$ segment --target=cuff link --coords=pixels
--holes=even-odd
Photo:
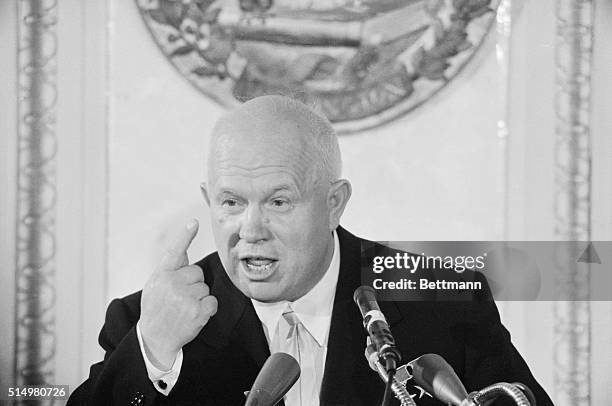
[[[131,400],[130,405],[131,406],[138,406],[144,404],[145,395],[141,392],[136,392],[136,393],[135,397]]]

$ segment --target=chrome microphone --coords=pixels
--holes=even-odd
[[[468,397],[468,393],[452,367],[439,355],[431,353],[420,356],[408,364],[412,369],[413,378],[416,383],[443,403],[455,406],[463,405],[464,400]]]
[[[361,286],[355,290],[353,298],[360,310],[363,320],[364,326],[370,337],[372,343],[375,347],[378,354],[385,362],[385,368],[387,372],[395,371],[397,365],[401,360],[401,356],[395,345],[395,341],[392,335],[388,324],[377,303],[374,289],[369,286]]]
[[[535,406],[535,400],[529,388],[519,382],[513,384],[502,382],[491,385],[479,391],[472,392],[469,395],[453,369],[442,357],[436,354],[425,354],[408,363],[412,368],[413,377],[416,383],[445,404],[456,406],[475,406],[484,405],[500,396],[510,397],[517,406]]]

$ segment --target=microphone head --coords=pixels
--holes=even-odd
[[[277,404],[295,383],[298,379],[300,375],[300,368],[298,362],[289,354],[282,352],[278,352],[273,354],[267,359],[255,380],[252,387],[247,396],[245,406],[273,406]]]
[[[378,305],[376,301],[376,293],[374,289],[370,286],[363,285],[357,288],[354,292],[353,299],[355,303],[359,308],[362,313],[362,317],[364,314],[364,309],[378,309]]]
[[[436,354],[425,354],[408,363],[412,368],[414,381],[420,386],[428,392],[434,395],[437,399],[446,404],[459,405],[466,399],[468,395],[466,390],[453,369],[442,357]]]

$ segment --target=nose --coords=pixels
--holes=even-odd
[[[246,242],[251,243],[255,243],[266,240],[270,238],[270,233],[266,225],[268,221],[264,216],[261,209],[258,205],[250,205],[243,213],[243,218],[239,233],[239,237]]]

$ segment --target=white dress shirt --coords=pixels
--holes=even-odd
[[[166,396],[168,395],[178,380],[183,360],[183,352],[181,348],[178,353],[171,368],[167,371],[163,371],[154,366],[152,362],[147,357],[141,332],[138,321],[136,328],[140,348],[145,364],[148,376],[157,390]]]
[[[328,339],[336,288],[338,280],[340,265],[340,253],[338,237],[334,231],[334,250],[331,262],[326,272],[319,282],[305,295],[293,302],[284,301],[273,303],[264,303],[251,299],[256,312],[263,326],[271,353],[279,351],[274,340],[282,314],[288,303],[302,324],[316,341],[318,345],[315,356],[316,389],[319,394],[322,382],[328,345]],[[319,404],[318,400],[308,399],[303,404]]]
[[[334,230],[333,234],[334,242],[334,251],[329,267],[319,282],[305,295],[290,304],[292,308],[304,326],[320,346],[316,359],[323,361],[316,364],[317,386],[320,392],[326,357],[333,305],[340,266],[340,249],[337,234]],[[181,348],[178,353],[172,366],[169,370],[163,371],[155,367],[147,356],[138,322],[136,328],[140,348],[145,364],[148,376],[157,391],[167,396],[178,380],[183,360],[183,352]],[[273,303],[265,303],[250,299],[262,324],[272,354],[275,350],[272,346],[272,341],[280,319],[288,301],[284,301]]]

